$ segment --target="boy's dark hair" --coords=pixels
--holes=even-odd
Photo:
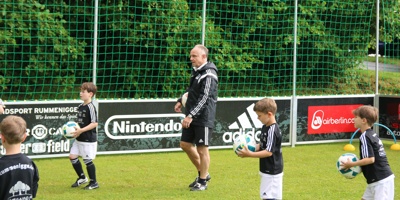
[[[379,111],[378,110],[377,108],[369,105],[364,105],[357,108],[358,109],[353,110],[353,114],[356,116],[358,116],[363,119],[364,117],[367,121],[368,125],[372,126],[377,120]]]
[[[9,145],[10,144],[17,144],[23,142],[24,138],[24,136],[26,133],[26,121],[21,117],[13,115],[8,115],[10,116],[5,117],[0,124],[0,131],[2,135]]]
[[[94,97],[97,91],[97,86],[95,85],[91,82],[84,82],[81,86],[81,91],[87,90],[87,92],[92,92],[93,94]]]
[[[277,105],[274,99],[268,98],[264,98],[260,100],[254,105],[253,111],[259,112],[266,113],[270,112],[275,115],[277,111]]]

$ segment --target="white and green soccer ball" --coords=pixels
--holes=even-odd
[[[237,152],[244,148],[246,145],[249,150],[254,152],[256,148],[256,143],[253,137],[250,136],[245,134],[243,134],[238,136],[234,139],[233,148],[234,151],[237,155]]]
[[[62,132],[63,136],[67,139],[71,139],[73,138],[73,134],[72,133],[76,131],[75,127],[79,128],[79,126],[76,122],[72,121],[69,121],[63,125],[62,128]]]
[[[358,159],[356,155],[352,153],[345,153],[340,156],[337,161],[336,164],[337,169],[341,175],[343,175],[345,178],[350,179],[355,178],[360,172],[361,174],[361,167],[359,166],[355,166],[348,169],[343,169],[342,166],[340,166],[342,162],[348,162],[349,159],[351,162],[355,162],[359,160]]]

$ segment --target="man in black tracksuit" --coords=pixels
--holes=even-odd
[[[191,191],[201,191],[207,189],[207,183],[211,178],[208,172],[210,161],[210,157],[208,149],[209,143],[214,126],[214,120],[215,120],[218,86],[217,68],[212,62],[208,62],[208,49],[202,45],[197,45],[190,51],[190,60],[192,63],[193,69],[188,90],[187,88],[188,95],[185,107],[185,118],[182,122],[182,135],[180,145],[181,147],[186,153],[198,171],[198,175],[193,183],[190,184]],[[175,106],[175,112],[181,112],[182,102],[180,97]]]

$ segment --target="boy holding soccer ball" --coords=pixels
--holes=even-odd
[[[92,82],[86,82],[81,85],[80,97],[83,103],[78,106],[77,122],[81,128],[76,128],[76,131],[73,133],[75,140],[72,145],[70,152],[69,158],[76,173],[77,173],[78,177],[75,183],[70,187],[77,187],[83,184],[89,182],[83,171],[81,162],[79,161],[78,157],[81,156],[86,166],[86,167],[90,181],[88,185],[83,188],[87,190],[95,189],[99,188],[96,178],[96,169],[93,160],[95,159],[97,151],[97,132],[96,128],[98,124],[98,121],[96,109],[92,101],[92,97],[96,94],[97,88]]]
[[[283,160],[281,147],[282,135],[275,118],[275,115],[277,111],[277,104],[272,98],[265,98],[258,101],[253,108],[263,125],[260,136],[260,143],[256,145],[256,149],[255,152],[250,151],[245,145],[241,151],[237,152],[239,157],[246,157],[259,158],[259,173],[261,177],[260,194],[261,199],[269,200],[276,199],[282,199],[283,171]]]
[[[368,185],[362,197],[363,200],[394,200],[394,175],[392,172],[387,159],[383,144],[376,133],[371,128],[378,118],[378,108],[365,105],[358,108],[353,111],[354,116],[354,125],[356,128],[360,128],[361,133],[360,140],[360,160],[353,162],[351,161],[342,163],[343,168],[350,168],[356,166],[360,166]]]

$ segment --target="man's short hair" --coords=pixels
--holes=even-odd
[[[206,57],[208,57],[209,51],[204,45],[199,44],[194,46],[196,47],[194,48],[199,48],[200,49],[205,53]]]

